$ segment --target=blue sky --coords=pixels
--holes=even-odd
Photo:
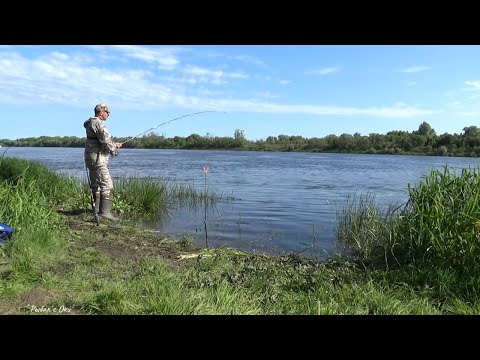
[[[464,127],[478,124],[480,112],[480,46],[405,45],[166,45],[26,46],[0,45],[0,138],[12,139],[45,136],[85,136],[83,122],[92,115],[96,103],[107,103],[112,113],[106,124],[113,136],[126,137],[136,135],[159,124],[190,113],[209,110],[219,111],[186,117],[157,128],[155,132],[170,137],[191,135],[233,136],[235,129],[243,130],[247,139],[256,140],[282,134],[309,137],[323,137],[327,135],[385,133],[392,130],[415,131],[423,121],[428,122],[438,133],[461,133]]]

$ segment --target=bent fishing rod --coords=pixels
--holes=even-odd
[[[167,121],[153,127],[123,142],[121,142],[122,146],[126,143],[139,137],[159,127],[167,124],[185,117],[191,116],[203,113],[214,112],[219,112],[215,110],[207,110],[209,111],[205,111],[197,112],[181,116]]]

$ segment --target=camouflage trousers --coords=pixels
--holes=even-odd
[[[94,193],[100,192],[102,197],[109,197],[110,193],[113,188],[113,183],[108,169],[109,155],[105,155],[101,153],[89,152],[85,154],[85,159],[86,165],[89,171],[90,184],[91,188]]]

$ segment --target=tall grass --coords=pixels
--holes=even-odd
[[[67,203],[75,203],[80,197],[73,180],[51,172],[38,163],[20,159],[1,157],[0,162],[0,221],[14,227],[14,235],[0,250],[4,254],[8,256],[9,274],[0,281],[0,293],[9,293],[22,288],[24,281],[36,281],[42,278],[42,269],[44,265],[63,257],[66,243],[60,239],[61,225],[60,217],[54,208]],[[17,279],[17,282],[8,282],[7,279]]]
[[[422,178],[419,184],[414,187],[408,184],[409,201],[396,211],[387,211],[385,215],[379,216],[379,210],[372,198],[368,197],[348,203],[339,215],[337,239],[348,251],[349,255],[367,266],[390,268],[411,265],[418,273],[412,280],[435,287],[440,299],[452,295],[474,299],[480,294],[480,202],[480,169],[463,169],[459,171],[446,166],[441,170],[433,170]],[[427,269],[431,277],[418,276],[420,269]]]
[[[384,263],[388,267],[392,252],[395,247],[396,230],[394,226],[399,206],[391,203],[387,208],[382,210],[376,202],[375,196],[372,192],[365,195],[355,193],[352,195],[348,195],[344,207],[337,212],[337,238],[338,244],[345,252],[349,256],[351,256],[365,264],[376,263]]]
[[[121,178],[115,181],[115,208],[122,214],[131,216],[141,214],[147,216],[156,214],[166,209],[167,203],[167,192],[166,185],[151,178],[138,178],[130,177],[128,178]]]
[[[146,177],[128,177],[116,179],[114,194],[114,210],[128,217],[149,217],[164,211],[168,205],[177,202],[200,203],[205,198],[204,194],[196,189],[193,185],[175,184],[162,179]],[[8,182],[11,186],[15,186],[23,179],[25,185],[33,180],[36,188],[43,195],[50,205],[60,210],[70,210],[86,208],[89,212],[90,204],[90,189],[86,179],[78,181],[78,178],[70,177],[50,171],[41,164],[31,161],[22,159],[0,157],[0,179]],[[212,204],[218,196],[214,193],[209,193],[207,198]]]
[[[54,206],[65,206],[77,204],[81,202],[81,191],[78,183],[72,178],[50,171],[40,164],[32,161],[15,158],[0,158],[0,180],[4,180],[15,187],[22,179],[27,183],[34,179],[35,185],[39,192],[43,194],[50,204]]]
[[[462,169],[460,173],[454,169],[445,166],[443,171],[435,170],[424,177],[422,182],[416,187],[408,186],[409,200],[397,224],[400,240],[407,250],[407,260],[417,263],[423,263],[448,266],[463,271],[471,271],[479,268],[480,262],[480,251],[479,247],[480,235],[480,176],[479,169]]]
[[[135,217],[142,216],[150,217],[164,211],[171,205],[175,203],[186,203],[193,206],[198,205],[205,199],[205,194],[197,190],[193,185],[189,185],[172,183],[164,179],[148,177],[128,177],[117,179],[115,183],[115,208],[121,213],[127,216]],[[207,198],[212,204],[218,196],[214,193],[209,193]]]
[[[59,230],[59,215],[53,211],[46,197],[39,189],[37,182],[33,179],[28,182],[25,178],[20,178],[14,186],[7,180],[0,181],[0,198],[2,202],[0,209],[0,220],[14,228],[14,236],[7,243],[5,250],[12,260],[11,264],[13,272],[12,276],[22,276],[34,277],[39,275],[36,271],[45,263],[59,257],[64,249],[64,245],[58,236]]]

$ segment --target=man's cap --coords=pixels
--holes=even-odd
[[[102,103],[101,104],[97,104],[94,109],[94,112],[97,113],[98,113],[103,110],[104,111],[108,113],[110,113],[110,111],[107,105]]]

